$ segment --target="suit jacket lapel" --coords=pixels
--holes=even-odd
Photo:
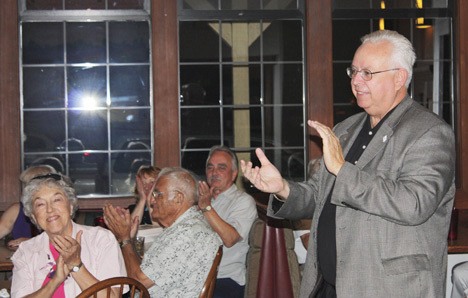
[[[378,153],[378,152],[384,148],[393,134],[394,128],[400,120],[412,103],[412,99],[406,97],[396,108],[392,113],[385,121],[379,129],[359,159],[357,165],[360,169],[366,166]],[[355,138],[360,129],[355,133],[354,138]]]

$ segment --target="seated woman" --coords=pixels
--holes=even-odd
[[[137,215],[140,220],[140,224],[149,224],[160,225],[156,222],[153,222],[150,215],[151,213],[151,206],[150,202],[152,197],[152,193],[154,188],[155,182],[161,169],[150,165],[142,165],[138,170],[136,176],[136,183],[134,193],[135,193],[136,203],[129,206],[129,210],[131,214],[132,221]]]
[[[19,201],[9,206],[5,211],[0,219],[0,239],[11,233],[12,240],[8,241],[7,246],[11,249],[16,249],[20,243],[32,237],[37,231],[29,218],[24,215],[23,206]],[[28,168],[21,173],[19,178],[22,183],[22,189],[33,177],[43,175],[50,173],[56,173],[54,168],[48,165],[36,165]]]
[[[75,297],[85,289],[99,281],[108,278],[127,275],[122,254],[117,241],[111,232],[100,227],[85,226],[74,223],[72,219],[77,208],[77,197],[68,177],[53,173],[33,178],[26,186],[21,199],[25,214],[44,232],[33,238],[21,243],[18,249],[12,257],[14,267],[11,291],[12,297],[71,297]],[[113,294],[117,297],[117,290]]]

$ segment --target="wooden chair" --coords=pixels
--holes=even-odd
[[[221,245],[218,250],[215,257],[211,268],[209,272],[206,280],[201,291],[199,298],[211,298],[213,295],[215,287],[216,281],[219,265],[221,261],[223,253],[223,246]]]
[[[97,283],[86,289],[80,294],[75,298],[85,298],[92,297],[96,298],[99,291],[104,290],[106,291],[106,297],[110,297],[112,286],[118,286],[119,292],[119,297],[122,297],[125,285],[128,285],[129,287],[128,297],[136,297],[135,294],[139,292],[141,298],[151,298],[147,289],[143,284],[136,280],[132,278],[128,277],[115,277],[100,281]]]

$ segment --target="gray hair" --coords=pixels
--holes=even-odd
[[[413,70],[413,66],[416,60],[416,56],[413,45],[411,43],[407,38],[395,31],[387,30],[378,30],[380,31],[375,31],[362,37],[361,40],[362,44],[369,43],[388,42],[392,45],[393,49],[391,59],[390,57],[391,62],[396,64],[395,67],[400,67],[404,69],[408,72],[408,77],[405,83],[407,89],[412,79]]]
[[[70,179],[66,176],[55,173],[51,174],[47,174],[43,176],[36,176],[26,184],[22,194],[21,201],[23,205],[24,210],[24,214],[29,217],[34,224],[40,228],[31,216],[33,212],[33,205],[34,195],[43,187],[51,187],[59,189],[63,191],[66,197],[69,201],[72,207],[72,211],[71,216],[73,218],[75,213],[78,208],[78,200]]]
[[[162,169],[158,176],[157,181],[164,178],[169,179],[173,182],[169,184],[168,189],[170,191],[178,191],[184,194],[185,199],[192,205],[198,203],[198,184],[194,174],[186,169],[178,167],[167,167]]]
[[[207,166],[210,159],[213,154],[217,152],[224,152],[228,154],[231,158],[232,168],[235,172],[236,171],[238,170],[238,159],[236,153],[232,151],[229,147],[222,145],[216,145],[212,147],[211,148],[209,154],[207,158],[205,167]]]

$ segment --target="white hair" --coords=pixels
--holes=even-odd
[[[412,79],[413,70],[413,66],[416,59],[416,55],[413,46],[409,40],[404,36],[395,31],[387,30],[378,30],[380,31],[375,31],[362,37],[361,40],[362,44],[369,43],[388,42],[392,45],[393,49],[391,58],[390,58],[392,62],[396,64],[395,67],[400,67],[404,69],[408,72],[408,77],[405,83],[407,89]]]

